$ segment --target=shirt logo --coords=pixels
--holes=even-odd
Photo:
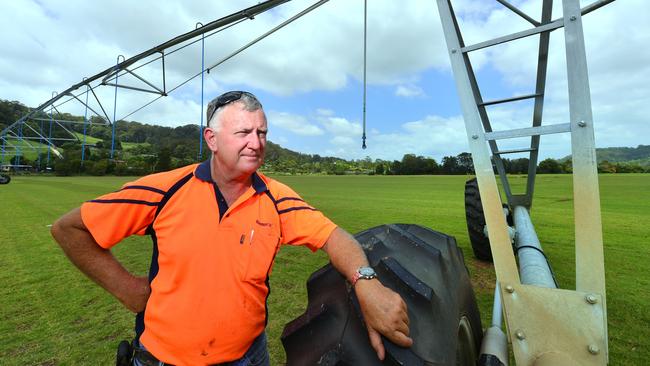
[[[273,224],[269,223],[262,222],[258,220],[256,220],[256,224],[257,224],[264,227],[271,227],[272,225]]]

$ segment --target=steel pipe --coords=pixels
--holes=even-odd
[[[527,209],[523,206],[514,206],[514,221],[516,230],[515,241],[518,256],[520,277],[523,284],[533,285],[542,287],[553,288],[557,287],[551,270],[533,226]]]

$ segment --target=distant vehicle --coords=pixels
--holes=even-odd
[[[33,166],[29,165],[17,164],[5,164],[0,166],[0,171],[5,172],[12,172],[10,171],[17,172],[31,171],[34,169]]]

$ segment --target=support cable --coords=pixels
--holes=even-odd
[[[23,141],[23,126],[22,123],[19,127],[19,131],[18,148],[16,155],[16,162],[15,160],[16,165],[20,165],[20,160],[22,153],[21,148],[23,147],[21,146],[24,142]]]
[[[535,20],[516,7],[509,3],[505,0],[497,0],[497,1],[530,23],[537,27],[543,24]]]
[[[215,68],[231,58],[237,55],[256,43],[274,33],[289,24],[303,16],[330,0],[321,0],[290,18],[273,28],[269,31],[263,34],[246,45],[237,50],[230,55],[224,58],[213,65],[207,68],[207,72],[209,73],[211,69]]]
[[[364,34],[363,43],[363,124],[362,145],[362,149],[366,149],[366,105],[367,83],[367,20],[367,0],[364,0],[364,27],[363,36]]]
[[[204,95],[204,83],[205,57],[204,44],[205,34],[202,34],[201,45],[201,59],[202,63],[201,72],[201,99],[200,118],[199,141],[199,150],[197,158],[197,161],[200,161],[202,156],[203,134],[203,117]],[[200,22],[196,24],[198,29],[199,24],[202,28],[203,24]],[[206,125],[207,123],[210,121],[206,121]]]
[[[42,120],[40,121],[39,136],[39,144],[41,144],[40,148],[41,146],[42,148],[43,140],[42,136],[43,132],[43,125],[44,121]],[[42,170],[41,154],[39,150],[38,155],[38,167],[39,171]]]
[[[163,50],[190,40],[200,34],[211,31],[238,21],[242,19],[250,19],[255,16],[290,0],[268,0],[243,10],[211,22],[205,25],[204,30],[194,30],[176,37],[166,42],[124,61],[116,67],[111,67],[91,77],[87,80],[73,85],[55,97],[43,103],[36,108],[31,110],[27,115],[0,131],[0,135],[4,134],[15,125],[21,123],[26,118],[32,115],[43,111],[47,106],[52,105],[62,98],[83,85],[89,84],[107,75],[128,67],[137,62]]]
[[[204,71],[208,73],[214,68],[220,65],[231,58],[263,39],[285,26],[330,0],[321,0],[316,3],[267,32],[263,34],[246,45],[209,67],[205,68],[205,70],[194,75],[167,92],[169,94],[186,84],[195,78],[201,75]],[[125,119],[150,105],[159,99],[163,97],[162,95],[155,98],[149,102],[123,117],[121,119]]]
[[[39,112],[47,105],[50,104],[50,133],[48,139],[48,144],[52,147],[51,138],[52,123],[53,115],[52,108],[60,106],[74,99],[81,101],[77,98],[85,92],[74,94],[71,92],[83,84],[87,86],[86,94],[89,89],[90,90],[100,106],[106,117],[107,123],[111,122],[98,99],[93,89],[106,84],[101,83],[93,87],[91,83],[104,75],[111,73],[112,68],[115,75],[105,80],[110,81],[115,80],[116,85],[119,76],[154,62],[158,59],[164,57],[164,54],[146,62],[130,70],[126,70],[126,67],[130,66],[136,61],[152,54],[153,51],[161,52],[161,50],[171,45],[180,43],[189,39],[193,36],[199,35],[195,30],[165,43],[149,51],[144,52],[128,60],[123,60],[121,65],[118,58],[118,64],[114,67],[92,77],[83,80],[80,84],[74,85],[63,93],[47,102],[37,108],[26,117]],[[239,49],[232,54],[206,69],[203,64],[201,73],[193,76],[167,92],[167,94],[179,88],[191,80],[207,71],[207,72],[231,58],[290,23],[318,7],[329,0],[321,0],[254,40],[247,45]],[[199,33],[202,34],[201,40],[204,45],[205,37],[209,37],[253,17],[248,15],[244,18],[234,19],[243,13],[239,13],[237,16],[233,15],[227,19],[225,18],[210,23],[206,25],[206,31]],[[260,13],[262,8],[274,6],[289,0],[279,1],[268,1],[264,4],[258,4],[255,8],[254,14]],[[161,95],[120,119],[124,119],[151,104],[163,96]],[[206,33],[218,26],[217,23],[229,22],[233,22],[224,27],[206,35]],[[113,123],[113,132],[115,131],[117,94],[117,90],[115,90],[115,97]],[[167,54],[168,55],[198,42],[198,39],[181,46]],[[115,145],[115,132],[112,133],[111,159],[113,158]],[[55,104],[60,98],[66,94],[72,97],[58,104]],[[48,166],[49,162],[50,149],[48,149]],[[83,104],[88,108],[87,102]]]
[[[198,42],[199,39],[188,43],[161,56],[152,59],[130,70],[133,71],[150,64],[160,59],[170,55],[185,48]],[[245,18],[223,27],[212,32],[205,36],[206,39],[220,32],[230,28],[247,20],[250,18]],[[72,98],[67,99],[56,105],[58,107],[65,104],[69,102],[73,99],[79,99],[77,97],[81,96],[85,92],[81,92],[75,95],[71,93],[67,93],[72,96]],[[91,91],[105,84],[100,83],[92,87],[91,85]],[[115,79],[115,75],[106,80],[107,82],[111,82]],[[122,76],[128,72],[124,71],[119,75]]]
[[[83,134],[83,138],[81,156],[81,165],[83,168],[85,155],[86,135],[87,131],[86,132],[87,122],[88,104],[88,100],[89,86],[87,85],[86,95],[85,110],[84,117]]]
[[[52,144],[51,140],[52,136],[53,118],[53,114],[52,112],[54,107],[53,103],[50,107],[50,111],[49,115],[50,117],[48,139],[48,144],[50,145]],[[46,167],[50,167],[50,152],[51,148],[52,147],[48,146],[47,155],[47,163]],[[52,94],[53,99],[57,93],[58,92],[54,91],[53,90]]]
[[[118,80],[118,76],[116,71],[115,83],[114,102],[114,111],[112,127],[112,139],[111,146],[110,159],[113,160],[114,156],[115,140],[115,136],[116,114],[117,96]],[[119,65],[120,61],[119,62],[120,57],[124,58],[124,56],[118,54],[117,59],[117,63],[116,68],[120,66]]]

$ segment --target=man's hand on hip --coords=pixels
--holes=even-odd
[[[70,260],[86,275],[105,289],[120,301],[125,307],[134,312],[140,312],[145,308],[150,292],[148,277],[137,277],[128,272],[112,254],[110,250],[102,248],[95,240],[83,221],[80,208],[76,208],[58,219],[53,225],[51,231],[53,236]]]
[[[357,281],[354,288],[364,317],[371,344],[377,353],[379,359],[383,360],[385,356],[385,350],[380,335],[384,336],[391,341],[396,344],[403,347],[410,347],[414,341],[409,337],[409,321],[406,304],[401,297],[390,289],[382,285],[377,279],[367,280],[361,280]]]
[[[126,308],[135,313],[141,312],[145,309],[150,293],[150,288],[148,278],[146,277],[134,277],[129,283],[125,283],[123,288],[121,290],[118,299]]]

